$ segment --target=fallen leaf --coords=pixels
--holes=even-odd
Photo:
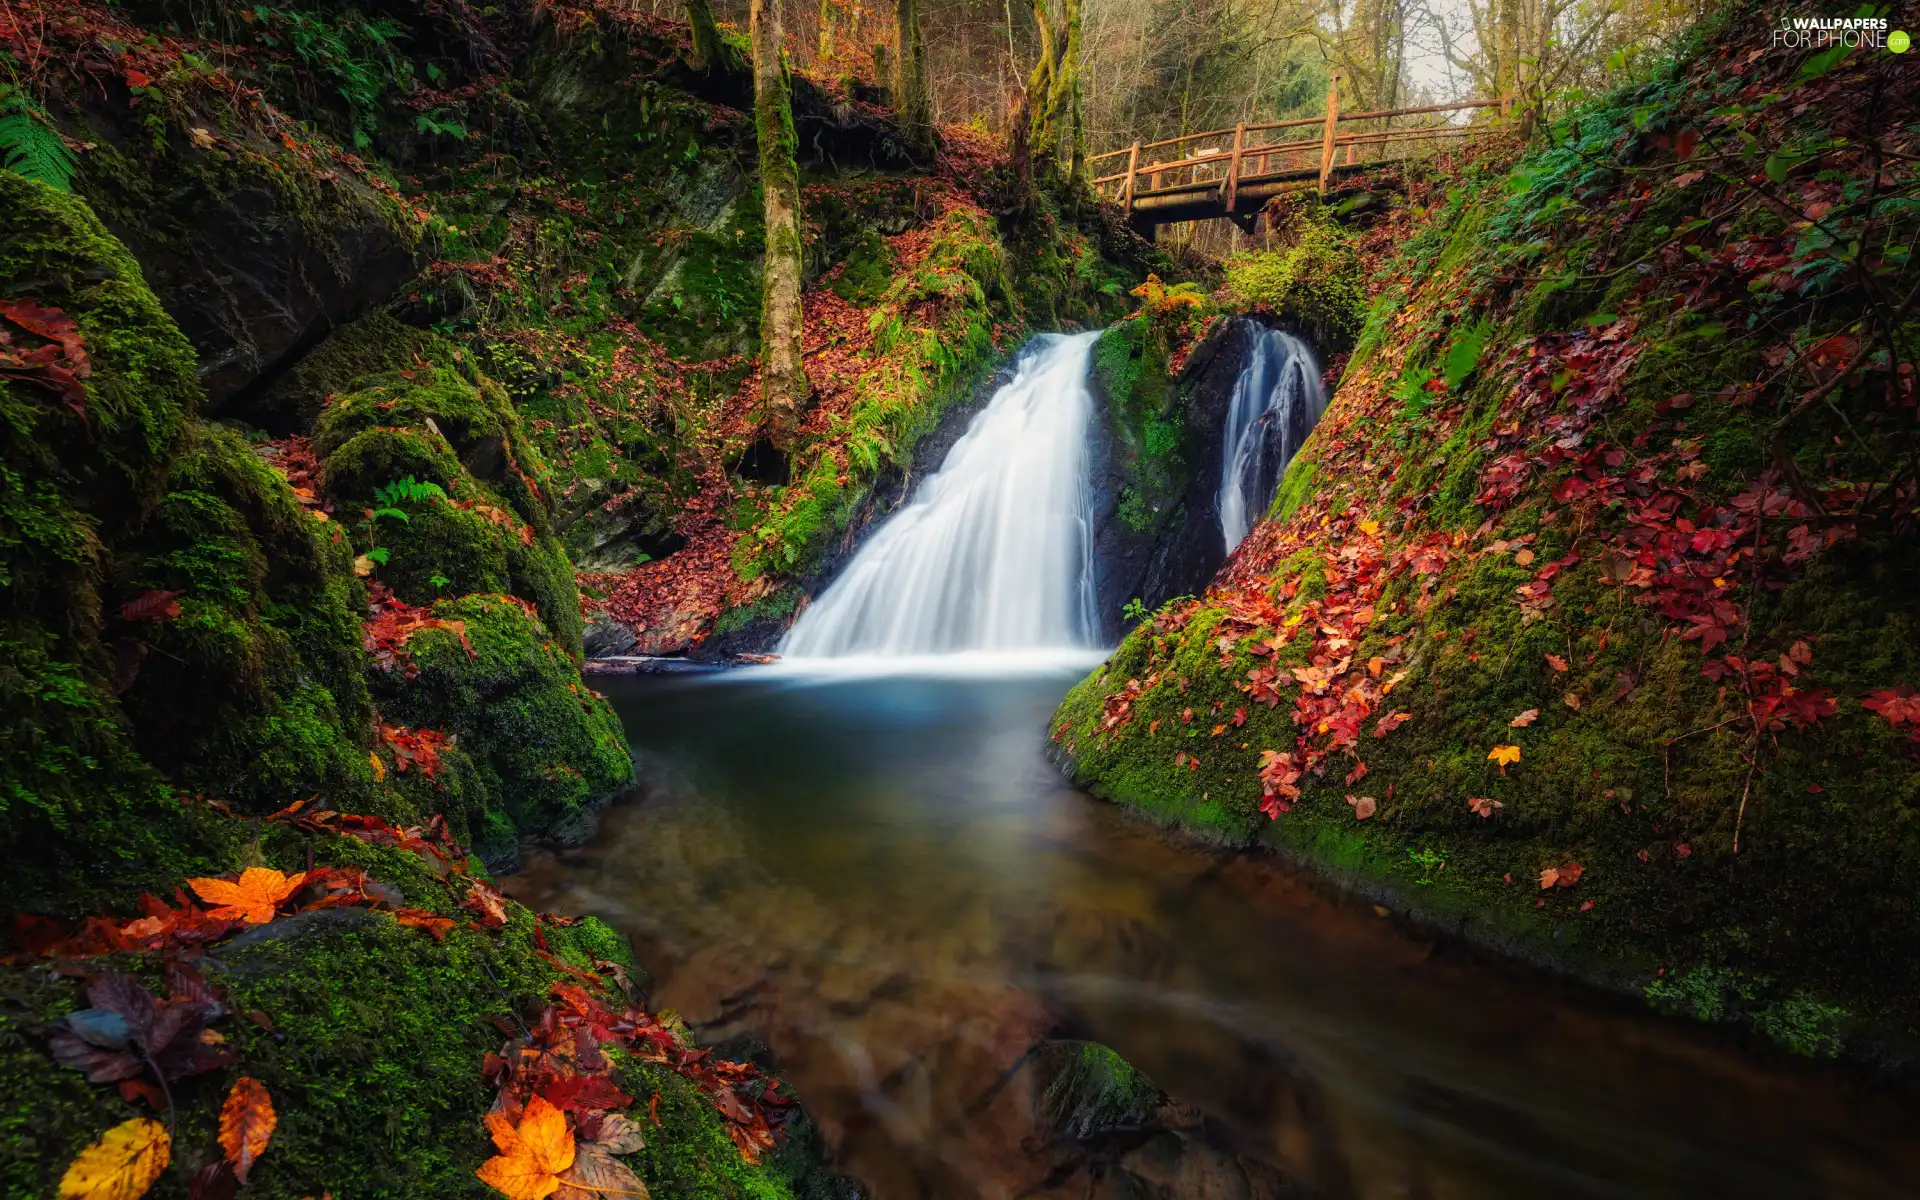
[[[600,1197],[626,1197],[635,1200],[649,1200],[650,1194],[644,1182],[629,1168],[613,1156],[610,1149],[598,1143],[588,1141],[580,1146],[573,1165],[560,1177],[557,1200],[596,1200]]]
[[[487,1113],[486,1124],[500,1153],[489,1159],[475,1172],[478,1178],[514,1200],[543,1200],[560,1188],[560,1175],[573,1166],[576,1155],[575,1140],[562,1112],[537,1094],[528,1102],[517,1126],[502,1112]]]
[[[265,1085],[250,1077],[241,1077],[233,1086],[221,1110],[218,1140],[239,1182],[245,1183],[254,1163],[267,1148],[277,1124],[277,1115]]]
[[[1511,727],[1522,728],[1529,726],[1537,720],[1540,714],[1539,709],[1533,708],[1520,713],[1509,722]]]
[[[1494,747],[1487,757],[1498,765],[1504,777],[1507,765],[1520,761],[1522,756],[1521,750],[1517,745],[1501,744]]]
[[[1483,797],[1468,798],[1468,807],[1482,818],[1490,818],[1494,812],[1504,807],[1502,802],[1495,799]]]
[[[1563,702],[1567,708],[1578,710],[1582,707],[1582,700],[1576,693],[1568,692],[1563,697]]]
[[[1535,553],[1530,549],[1523,548],[1515,554],[1515,561],[1517,565],[1524,567],[1530,565],[1535,559]]]
[[[595,1141],[609,1153],[618,1155],[633,1153],[644,1147],[643,1128],[637,1121],[623,1113],[611,1112],[603,1118]]]
[[[146,1193],[170,1162],[170,1137],[165,1126],[151,1119],[134,1118],[110,1129],[100,1140],[82,1151],[66,1171],[59,1186],[59,1200],[135,1200]]]
[[[1358,796],[1348,795],[1345,800],[1353,809],[1355,818],[1361,820],[1369,819],[1377,810],[1377,801],[1375,797],[1369,796]]]
[[[454,921],[426,910],[410,908],[401,908],[394,911],[394,917],[399,924],[427,930],[434,937],[435,941],[444,941],[447,933],[454,927]]]
[[[303,872],[290,876],[272,868],[255,867],[246,869],[236,882],[214,878],[189,878],[187,883],[199,897],[209,903],[224,906],[210,911],[210,917],[236,919],[248,924],[264,924],[273,920],[278,906],[299,889],[307,875]]]
[[[1364,520],[1359,523],[1359,528],[1361,532],[1369,536],[1378,536],[1381,527],[1378,521],[1374,520]]]
[[[1556,672],[1566,672],[1569,668],[1568,661],[1563,657],[1556,654],[1546,654],[1545,659],[1549,666]]]
[[[146,621],[166,621],[178,618],[181,614],[176,592],[156,589],[147,591],[121,607],[121,617],[128,622]]]
[[[549,1082],[540,1093],[547,1101],[559,1109],[580,1112],[623,1108],[632,1103],[633,1098],[622,1092],[608,1079],[598,1076],[576,1076],[559,1077]]]

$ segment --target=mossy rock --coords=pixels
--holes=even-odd
[[[622,726],[607,701],[582,685],[573,658],[509,597],[476,595],[435,604],[434,616],[464,623],[465,641],[449,630],[429,629],[415,635],[408,646],[418,677],[374,674],[374,689],[385,715],[410,726],[435,728],[453,735],[472,758],[485,796],[486,819],[496,830],[508,827],[522,834],[565,838],[582,835],[601,804],[632,781],[633,767]],[[512,847],[495,840],[475,846],[494,862],[512,858]]]
[[[366,379],[411,367],[443,349],[439,337],[405,324],[385,312],[378,310],[334,331],[267,387],[258,399],[245,407],[245,417],[276,433],[300,432],[312,428],[332,397],[356,390]]]
[[[7,483],[0,493],[0,706],[7,716],[0,742],[0,838],[8,848],[0,907],[12,911],[86,911],[107,897],[158,889],[218,851],[221,839],[136,754],[111,686],[116,660],[102,633],[108,599],[100,590],[112,559],[107,543],[145,518],[162,491],[169,466],[201,402],[193,351],[148,290],[138,266],[80,200],[0,169],[0,205],[9,215],[0,236],[0,281],[9,294],[27,290],[42,307],[58,308],[77,323],[91,362],[83,415],[65,406],[54,393],[10,379],[0,382],[0,417],[9,432],[0,459]]]
[[[1034,1053],[1037,1091],[1036,1109],[1054,1134],[1076,1140],[1088,1140],[1115,1133],[1135,1131],[1151,1126],[1167,1097],[1151,1080],[1109,1047],[1097,1042],[1065,1040],[1049,1042]]]
[[[150,590],[173,591],[181,611],[173,620],[115,625],[133,671],[122,699],[142,755],[181,787],[223,800],[244,812],[273,812],[294,797],[321,794],[348,811],[372,811],[375,783],[368,760],[373,714],[361,667],[361,587],[350,570],[351,554],[337,523],[319,521],[303,510],[285,481],[232,432],[204,424],[196,426],[167,477],[167,490],[116,568],[116,595],[130,599]]]

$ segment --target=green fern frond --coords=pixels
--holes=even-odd
[[[8,85],[0,84],[0,161],[6,168],[26,177],[38,180],[61,191],[68,191],[78,164],[75,156],[52,126],[45,113],[27,95]]]

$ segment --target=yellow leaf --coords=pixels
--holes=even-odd
[[[370,751],[368,757],[377,783],[385,780],[386,769],[377,752]]]
[[[575,1138],[562,1112],[537,1095],[527,1104],[517,1128],[503,1114],[490,1113],[485,1121],[501,1153],[488,1160],[476,1171],[477,1177],[514,1200],[544,1200],[560,1187],[560,1178],[575,1162]]]
[[[289,877],[276,869],[255,867],[244,870],[237,882],[213,878],[189,878],[187,883],[201,899],[220,907],[211,910],[209,916],[221,919],[238,919],[248,924],[264,924],[274,919],[276,908],[297,890],[306,878],[304,871]]]
[[[1361,532],[1369,536],[1377,536],[1380,531],[1380,525],[1378,521],[1369,519],[1359,522],[1359,528]]]
[[[145,1194],[170,1162],[170,1137],[164,1125],[152,1120],[137,1117],[111,1129],[100,1140],[82,1152],[68,1168],[59,1186],[59,1200],[136,1200]]]
[[[373,575],[376,565],[370,557],[364,554],[358,556],[353,560],[352,569],[356,575],[364,578]]]
[[[1503,775],[1508,764],[1520,761],[1522,756],[1520,746],[1503,744],[1494,747],[1488,755],[1488,759],[1498,764]]]
[[[221,1111],[218,1140],[239,1181],[245,1183],[252,1166],[266,1149],[277,1124],[277,1115],[267,1089],[255,1079],[243,1076],[235,1083]]]

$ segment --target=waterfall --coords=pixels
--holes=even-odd
[[[1312,351],[1301,339],[1277,330],[1262,330],[1234,386],[1222,439],[1222,471],[1217,503],[1227,553],[1231,554],[1271,502],[1277,483],[1324,410],[1326,399]]]
[[[876,532],[835,581],[796,621],[779,648],[787,658],[891,657],[1092,647],[1099,629],[1094,614],[1087,442],[1093,404],[1086,381],[1095,333],[1035,338],[1011,382],[999,390],[911,501]]]

